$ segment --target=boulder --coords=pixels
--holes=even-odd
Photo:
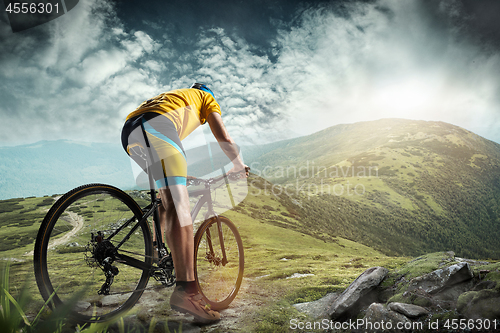
[[[460,263],[436,270],[432,272],[419,277],[415,278],[410,281],[408,291],[419,289],[431,294],[439,292],[446,288],[471,279],[473,278],[473,273],[468,263],[466,262],[460,262]]]
[[[477,286],[476,284],[472,290],[477,291],[483,290],[486,289],[494,289],[497,285],[498,284],[494,281],[490,281],[486,280],[487,281],[482,281],[477,284]]]
[[[365,315],[363,319],[363,332],[402,332],[406,330],[397,328],[398,323],[401,323],[403,329],[405,324],[410,325],[412,322],[404,315],[394,311],[385,308],[382,304],[376,303],[372,303],[368,308]]]
[[[129,292],[126,294],[121,294],[109,295],[102,298],[101,302],[101,306],[105,307],[110,306],[115,306],[126,301],[130,296]]]
[[[75,305],[73,309],[73,310],[77,312],[81,312],[86,311],[86,310],[91,308],[92,304],[88,302],[84,301],[78,301]]]
[[[327,314],[333,319],[337,319],[359,301],[362,297],[366,295],[381,283],[389,271],[382,267],[372,267],[361,274],[336,300],[331,306]]]
[[[336,293],[331,293],[318,300],[310,302],[294,304],[293,307],[295,307],[298,311],[302,312],[315,319],[322,318],[328,318],[328,311],[333,302],[334,302],[339,295]]]
[[[416,305],[403,303],[393,302],[394,303],[389,303],[388,307],[387,305],[388,310],[394,311],[404,315],[407,317],[412,318],[416,318],[429,314],[428,310],[422,307]]]
[[[488,289],[477,291],[470,291],[463,294],[458,298],[457,307],[457,311],[467,319],[500,319],[500,293],[499,291]]]

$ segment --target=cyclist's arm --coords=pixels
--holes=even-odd
[[[230,172],[239,172],[243,171],[247,166],[243,162],[239,154],[239,151],[237,146],[230,136],[227,130],[224,125],[220,114],[216,112],[213,112],[208,115],[207,120],[214,136],[218,142],[221,148],[228,157],[232,162],[234,167]]]

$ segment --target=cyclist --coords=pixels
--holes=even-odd
[[[152,165],[150,169],[156,182],[163,205],[159,210],[160,219],[162,227],[162,235],[166,235],[166,241],[171,250],[176,274],[176,286],[170,300],[171,308],[194,316],[198,321],[209,322],[220,320],[220,314],[204,304],[196,286],[194,271],[194,250],[193,227],[191,218],[188,192],[186,187],[187,167],[185,154],[181,141],[202,124],[208,122],[212,132],[222,149],[232,162],[234,167],[228,172],[236,172],[248,178],[247,166],[243,163],[237,147],[223,124],[220,107],[214,98],[214,94],[205,84],[195,83],[188,89],[180,89],[166,92],[144,102],[134,111],[127,116],[122,132],[122,145],[129,155],[145,170],[145,161],[133,152],[140,147],[147,152]]]

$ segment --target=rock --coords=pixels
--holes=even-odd
[[[85,311],[91,307],[92,305],[91,303],[84,301],[78,301],[75,305],[73,309],[73,310],[77,312],[81,312]]]
[[[338,293],[331,293],[318,300],[312,302],[300,303],[293,305],[297,310],[306,314],[315,319],[322,318],[328,318],[328,311],[333,302],[338,298]]]
[[[474,266],[478,266],[487,265],[491,263],[487,261],[483,261],[473,260],[464,258],[454,257],[455,261],[461,262],[465,262],[470,263],[468,264]]]
[[[500,307],[498,306],[500,303],[500,294],[497,290],[485,289],[485,290],[475,291],[470,291],[463,294],[458,298],[457,307],[457,311],[462,315],[468,319],[500,319]]]
[[[406,330],[402,329],[398,330],[397,327],[398,323],[401,323],[403,329],[405,324],[410,325],[412,322],[405,316],[397,312],[386,309],[382,304],[376,303],[372,303],[368,308],[365,315],[363,319],[364,323],[363,332],[403,332]]]
[[[422,307],[416,305],[410,304],[393,302],[389,304],[387,308],[392,311],[394,311],[404,315],[407,317],[412,318],[416,318],[429,314],[429,311]]]
[[[162,328],[161,323],[155,327],[155,331],[162,333],[165,332],[165,333],[174,332],[193,333],[197,333],[201,332],[201,327],[200,327],[194,323],[188,322],[179,322],[181,323],[175,322],[167,321]]]
[[[495,281],[491,281],[485,280],[487,281],[482,281],[475,285],[473,289],[474,291],[478,291],[486,289],[493,289],[496,287],[497,283]]]
[[[332,319],[336,319],[346,312],[350,308],[359,300],[380,284],[387,274],[388,270],[382,267],[372,267],[361,274],[336,300],[329,309],[328,314]]]
[[[119,294],[115,295],[109,295],[102,298],[101,302],[103,307],[110,306],[114,306],[124,302],[130,297],[130,294]]]
[[[431,294],[431,299],[435,306],[451,310],[456,308],[456,304],[458,299],[460,295],[467,291],[471,289],[473,285],[473,279],[468,281],[464,282],[453,285],[454,286],[444,288],[435,293]]]
[[[290,276],[286,277],[286,279],[299,278],[305,277],[314,276],[314,274],[305,274],[295,273]]]
[[[468,263],[466,262],[460,262],[462,263],[455,264],[448,267],[442,268],[411,280],[408,290],[411,291],[416,289],[420,289],[428,293],[436,293],[446,288],[465,281],[472,279],[473,273]]]

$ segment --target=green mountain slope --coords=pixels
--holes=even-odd
[[[415,255],[426,252],[453,249],[461,256],[499,258],[500,253],[500,146],[459,127],[441,122],[431,122],[396,119],[385,119],[377,121],[335,126],[309,136],[289,140],[258,148],[262,155],[252,161],[252,170],[278,186],[269,184],[264,186],[262,190],[277,193],[286,192],[296,203],[297,216],[301,227],[315,233],[346,237],[378,249],[386,253]]]
[[[265,180],[252,176],[248,196],[237,208],[223,213],[235,223],[243,240],[245,251],[245,271],[243,284],[235,303],[250,304],[241,325],[251,327],[264,325],[275,322],[275,316],[269,317],[268,307],[274,308],[274,303],[286,298],[286,311],[280,314],[280,320],[288,321],[298,314],[289,304],[314,300],[330,292],[344,289],[360,274],[369,267],[376,266],[395,267],[409,258],[389,257],[364,245],[340,238],[324,238],[314,233],[303,233],[297,219],[295,205],[288,196],[267,196],[261,191],[261,187],[266,184]],[[25,282],[31,293],[32,300],[28,307],[27,314],[35,316],[44,304],[38,290],[33,273],[32,251],[37,233],[44,216],[57,197],[32,197],[0,201],[0,269],[9,262],[11,268],[11,285],[19,290]],[[142,296],[143,303],[134,309],[148,315],[140,314],[142,319],[154,316],[161,318],[179,318],[168,307],[151,305],[151,299]],[[154,289],[155,299],[168,299],[174,288]],[[128,191],[141,204],[148,204],[138,193]],[[217,199],[223,201],[224,191],[213,194]],[[152,279],[149,286],[158,287],[159,283]],[[258,316],[266,319],[255,320]],[[304,275],[301,279],[298,274]]]

